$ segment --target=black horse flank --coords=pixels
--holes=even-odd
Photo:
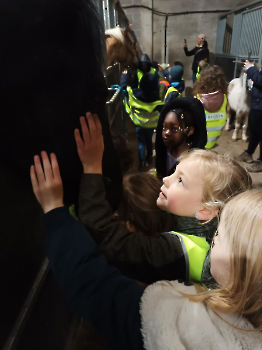
[[[113,145],[107,117],[105,111],[105,104],[107,96],[107,88],[102,70],[104,50],[104,28],[97,7],[97,1],[93,0],[7,0],[1,2],[0,14],[1,50],[1,95],[0,162],[1,200],[4,205],[1,214],[2,229],[1,256],[2,260],[0,274],[3,296],[1,303],[5,315],[2,319],[4,332],[0,339],[0,346],[6,340],[43,258],[42,246],[43,232],[40,209],[33,196],[29,180],[29,168],[33,161],[33,156],[43,150],[56,153],[60,168],[64,186],[64,199],[67,204],[77,203],[80,177],[82,170],[76,149],[74,138],[74,129],[79,127],[79,117],[89,111],[97,113],[102,123],[105,146],[103,165],[103,173],[108,179],[108,198],[112,208],[116,208],[121,194],[122,182],[119,160]]]

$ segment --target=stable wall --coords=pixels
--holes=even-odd
[[[210,52],[210,60],[213,64],[216,43],[217,27],[218,17],[224,13],[206,13],[194,14],[190,13],[185,15],[169,16],[167,24],[167,63],[172,65],[175,60],[183,62],[185,69],[185,79],[190,79],[192,74],[191,68],[193,57],[186,57],[183,50],[184,38],[188,39],[187,40],[189,50],[195,47],[198,34],[202,33],[206,34]],[[132,28],[135,32],[144,53],[148,53],[152,60],[156,60],[161,63],[165,61],[164,54],[165,20],[165,16],[152,15],[152,11],[141,8],[125,9],[129,22],[133,24]],[[214,10],[231,10],[236,8],[241,5],[250,3],[250,0],[218,0],[220,1],[200,0],[196,1],[190,0],[121,0],[120,2],[123,7],[127,5],[144,5],[159,11],[167,13],[176,12]]]

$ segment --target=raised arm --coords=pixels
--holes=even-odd
[[[109,205],[105,197],[105,192],[104,181],[99,165],[95,165],[93,170],[91,157],[101,162],[102,140],[98,141],[100,133],[99,126],[95,123],[90,122],[92,116],[88,115],[89,130],[86,124],[81,121],[83,140],[79,140],[80,136],[80,132],[76,131],[76,140],[80,158],[83,164],[84,172],[81,180],[79,202],[79,218],[84,224],[98,245],[100,250],[104,253],[107,259],[112,262],[136,264],[145,264],[150,267],[159,268],[172,263],[183,255],[182,249],[178,239],[170,234],[163,234],[158,237],[152,238],[148,238],[141,232],[130,232],[124,225],[119,222],[112,222],[112,213]],[[93,132],[93,136],[87,134]],[[95,170],[99,168],[100,173]],[[96,153],[96,146],[98,151]]]
[[[196,52],[196,48],[193,49],[189,51],[186,44],[184,46],[184,51],[187,57],[188,56],[193,56]]]
[[[91,237],[82,224],[71,217],[67,208],[63,207],[63,188],[58,166],[55,155],[51,154],[51,165],[46,153],[42,151],[43,170],[38,156],[35,157],[35,165],[31,167],[30,173],[34,192],[45,213],[44,221],[48,234],[46,242],[46,249],[50,264],[56,279],[61,285],[72,308],[87,321],[104,334],[114,349],[142,349],[142,337],[140,332],[141,324],[139,312],[139,305],[144,289],[134,281],[122,276],[118,270],[108,264]]]

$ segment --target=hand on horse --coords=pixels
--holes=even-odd
[[[41,154],[43,165],[43,169],[41,163],[40,158],[37,154],[34,158],[34,165],[31,166],[30,170],[30,174],[33,191],[45,214],[53,209],[64,206],[63,199],[63,186],[57,159],[55,154],[51,153],[50,157],[51,163],[50,162],[47,154],[44,150]]]
[[[84,173],[102,174],[102,160],[104,149],[104,144],[103,140],[102,129],[98,116],[87,111],[86,117],[80,117],[80,121],[82,133],[82,138],[81,138],[79,129],[75,129],[75,139],[77,147],[78,154],[83,166]]]

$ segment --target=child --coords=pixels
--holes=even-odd
[[[125,102],[125,108],[136,128],[136,134],[138,142],[139,166],[141,171],[146,166],[146,162],[151,164],[153,151],[152,137],[158,121],[159,115],[159,111],[164,103],[160,100],[159,93],[159,85],[157,76],[146,72],[140,80],[140,87],[132,89],[130,86],[127,86],[128,98]],[[121,81],[121,86],[123,87],[127,84],[124,80],[126,74],[122,74]],[[147,148],[147,154],[145,153]]]
[[[182,92],[183,92],[185,88],[183,76],[184,71],[183,67],[179,65],[176,65],[171,68],[170,75],[170,85],[168,89],[167,90],[165,97],[165,102],[167,103],[172,99],[179,97],[182,97]]]
[[[205,109],[206,122],[207,134],[207,143],[205,146],[206,149],[212,149],[216,144],[217,140],[221,134],[223,128],[226,122],[227,115],[226,114],[227,98],[225,94],[226,90],[226,81],[225,76],[221,68],[217,66],[208,66],[203,69],[199,78],[195,83],[193,92],[196,97],[202,102]]]
[[[209,63],[203,60],[201,60],[198,65],[197,73],[196,75],[196,79],[199,79],[200,75],[201,72],[204,68],[209,66]]]
[[[145,349],[150,350],[173,349],[247,349],[260,350],[262,342],[262,262],[261,257],[262,235],[261,231],[262,221],[262,190],[255,190],[240,194],[226,205],[222,213],[221,220],[211,249],[211,272],[217,283],[217,288],[208,290],[203,286],[187,286],[176,281],[172,282],[164,281],[154,284],[145,289],[136,282],[121,275],[117,269],[107,263],[89,234],[81,223],[72,219],[67,210],[63,205],[63,188],[56,157],[51,153],[51,166],[46,153],[42,152],[44,174],[39,157],[35,157],[35,166],[31,167],[30,173],[34,192],[45,213],[44,218],[48,233],[46,247],[50,265],[57,279],[62,286],[71,307],[87,321],[91,323],[107,338],[113,349]]]
[[[172,230],[174,226],[173,216],[159,209],[156,203],[162,182],[149,173],[136,173],[124,177],[123,184],[123,191],[122,198],[117,211],[117,219],[125,225],[132,232],[139,231],[143,232],[146,236],[150,237],[159,235],[162,232]],[[144,191],[140,191],[142,187]]]
[[[155,147],[156,147],[156,167],[157,177],[162,178],[172,174],[182,153],[192,148],[204,148],[207,140],[206,129],[206,125],[204,111],[202,104],[194,98],[181,98],[179,99],[172,100],[163,108],[158,122]]]
[[[79,155],[83,165],[84,172],[82,176],[79,203],[79,219],[83,222],[99,245],[99,249],[104,252],[109,262],[131,265],[137,280],[148,283],[161,279],[192,279],[187,274],[187,268],[188,264],[183,247],[181,237],[170,233],[163,233],[155,237],[148,238],[140,231],[134,234],[120,223],[112,222],[112,212],[105,198],[104,183],[101,166],[101,162],[103,151],[101,128],[97,119],[93,120],[92,115],[87,113],[90,131],[89,133],[84,116],[80,118],[84,142],[83,142],[77,129],[75,135]],[[227,156],[201,150],[196,150],[185,154],[175,172],[172,176],[165,178],[162,191],[166,196],[165,187],[172,187],[172,194],[166,202],[162,193],[157,201],[159,208],[176,215],[177,224],[173,229],[184,234],[197,236],[201,237],[200,241],[208,250],[217,226],[217,212],[229,198],[250,187],[250,177],[244,168],[230,160]],[[145,195],[144,188],[140,187],[139,194]],[[203,260],[198,266],[203,265]],[[197,279],[202,277],[198,274]]]

